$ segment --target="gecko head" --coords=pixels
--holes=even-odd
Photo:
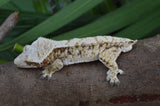
[[[124,42],[124,47],[123,45],[122,49],[123,52],[127,52],[131,50],[132,50],[133,45],[137,43],[137,40],[128,40]]]
[[[37,67],[30,64],[28,64],[29,62],[28,63],[29,58],[32,53],[31,51],[33,51],[31,49],[33,48],[28,45],[26,45],[23,49],[23,51],[20,55],[15,58],[14,63],[16,65],[18,66],[16,67],[27,68],[32,68]],[[29,51],[30,51],[30,52],[29,53]],[[30,60],[31,62],[31,59]]]
[[[52,51],[54,47],[53,46],[53,41],[47,39],[42,37],[39,38],[30,45],[26,45],[23,49],[23,52],[17,57],[16,58],[14,61],[14,65],[15,63],[18,67],[27,68],[34,68],[38,67],[34,65],[36,64],[37,65],[41,65],[46,58]]]

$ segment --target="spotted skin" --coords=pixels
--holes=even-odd
[[[88,62],[98,60],[101,62],[109,69],[107,73],[106,80],[110,82],[110,84],[119,84],[120,82],[117,77],[117,73],[123,74],[122,70],[118,68],[116,61],[121,52],[127,52],[131,50],[132,50],[132,46],[138,41],[125,38],[114,37],[108,36],[97,36],[95,37],[79,38],[69,39],[71,40],[56,41],[40,37],[30,45],[25,46],[24,49],[23,53],[20,54],[14,61],[14,62],[18,67],[27,68],[32,68],[43,67],[45,68],[43,72],[43,77],[51,77],[53,73],[62,69],[64,66],[79,63]]]
[[[99,59],[105,66],[109,68],[109,71],[108,69],[106,80],[111,82],[109,83],[113,85],[115,82],[115,84],[119,84],[120,82],[117,77],[117,75],[118,73],[123,74],[123,71],[119,69],[118,68],[118,64],[117,66],[116,60],[120,54],[121,52],[121,50],[114,47],[111,48],[103,51],[99,54]]]

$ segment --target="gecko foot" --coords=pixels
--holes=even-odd
[[[43,72],[42,70],[42,74],[41,78],[44,78],[51,79],[53,72],[50,72],[46,70],[44,70]]]
[[[108,70],[107,74],[106,72],[107,75],[106,80],[111,82],[109,83],[112,85],[116,84],[114,85],[119,85],[120,82],[118,78],[117,79],[117,75],[118,73],[123,74],[124,72],[120,69],[117,71],[112,71]]]
[[[54,74],[57,70],[58,71],[63,68],[63,63],[60,59],[56,59],[53,63],[45,67],[44,71],[42,71],[42,78],[44,78],[51,79],[53,72]]]

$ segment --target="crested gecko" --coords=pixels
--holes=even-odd
[[[89,62],[93,61],[98,60],[101,62],[109,69],[107,73],[106,80],[110,82],[110,84],[119,84],[120,82],[118,78],[117,79],[117,74],[123,74],[124,72],[120,69],[118,67],[116,60],[122,51],[123,52],[127,52],[131,50],[132,50],[132,46],[138,41],[125,38],[106,36],[96,36],[96,37],[76,38],[68,40],[57,41],[48,39],[43,37],[40,37],[30,45],[26,45],[24,48],[22,53],[14,60],[14,65],[15,63],[18,67],[25,68],[35,68],[44,67],[44,71],[42,71],[43,75],[41,76],[51,78],[52,74],[60,70],[66,65],[77,64],[75,63]]]

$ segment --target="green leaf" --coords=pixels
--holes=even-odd
[[[47,13],[52,13],[52,10],[49,4],[48,0],[32,0],[34,7],[36,11],[36,12]],[[50,9],[47,8],[50,7]]]
[[[2,52],[0,52],[0,60],[10,61],[14,60],[14,59],[17,55],[18,54],[12,51],[14,50],[10,49]]]
[[[92,23],[89,24],[72,31],[56,36],[52,37],[52,39],[57,40],[67,39],[79,37],[95,36],[99,35],[103,35],[108,34],[123,28],[135,22],[140,19],[142,19],[149,16],[148,15],[148,14],[153,12],[157,9],[159,9],[160,1],[160,0],[154,0],[154,2],[150,0],[135,0],[134,2],[130,3],[129,4],[118,9],[113,12],[110,13],[105,15]]]
[[[7,43],[0,45],[0,51],[3,51],[8,49],[12,47],[16,42],[20,44],[25,44],[30,42],[41,36],[44,36],[62,27],[70,22],[74,20],[89,10],[97,5],[103,1],[104,0],[76,0],[76,1],[72,3],[68,6],[64,8],[60,11],[43,22],[30,30],[23,34],[11,41]]]
[[[116,36],[121,37],[125,37],[133,39],[140,39],[145,38],[150,36],[154,36],[156,32],[157,33],[160,33],[160,13],[158,8],[157,11],[154,12],[150,14],[147,15],[149,16],[145,18],[140,20],[134,24],[117,33],[113,35]]]
[[[102,3],[96,7],[94,8],[90,11],[89,10],[89,14],[95,15],[102,14],[103,14],[103,15],[112,11],[116,9],[116,6],[113,2],[113,0],[103,0],[103,3]]]
[[[106,5],[108,11],[113,11],[116,7],[113,2],[113,0],[104,0],[104,5]]]
[[[70,31],[83,26],[96,20],[97,19],[103,15],[84,15],[71,22],[63,27],[48,35],[46,37],[50,38],[54,35],[58,35],[63,33],[66,32]]]
[[[6,63],[8,61],[2,60],[0,60],[0,63]]]
[[[16,43],[14,46],[13,51],[17,53],[22,53],[23,51],[24,46],[23,48],[23,46]]]
[[[11,0],[0,0],[0,7],[10,1]]]
[[[71,3],[73,1],[69,0],[53,0],[55,3],[57,8],[58,5],[58,9],[61,9],[65,7]]]
[[[9,0],[10,1],[9,2],[2,6],[1,9],[5,9],[15,11],[20,11],[23,12],[21,11],[25,12],[27,11],[28,12],[35,12],[34,6],[33,5],[32,0]],[[9,1],[7,0],[5,0],[7,1]]]
[[[121,5],[129,3],[134,0],[120,0]]]

